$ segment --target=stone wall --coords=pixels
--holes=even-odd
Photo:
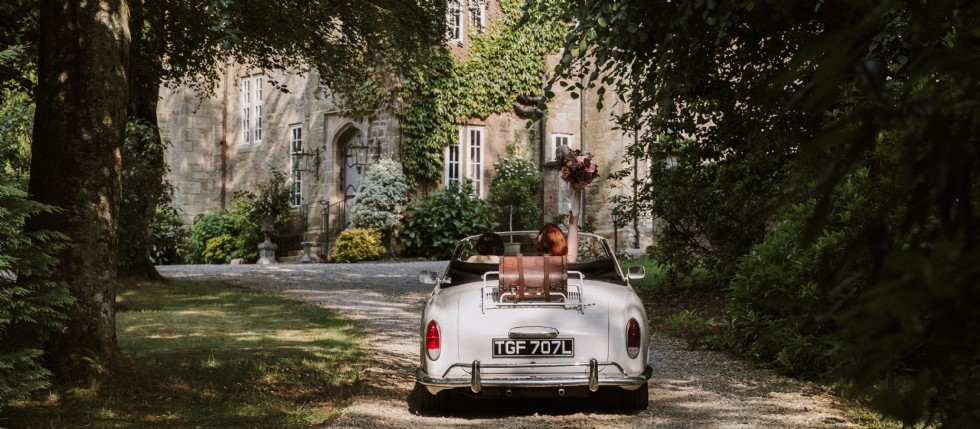
[[[303,172],[303,204],[295,208],[295,230],[284,251],[298,251],[301,242],[314,242],[314,254],[323,252],[347,225],[349,187],[364,171],[352,174],[344,147],[352,136],[359,135],[369,148],[372,162],[384,156],[400,159],[403,140],[398,119],[385,113],[369,120],[356,121],[344,116],[330,97],[318,96],[316,75],[267,74],[263,92],[263,137],[260,143],[244,143],[241,134],[241,79],[258,72],[231,65],[225,71],[226,79],[219,83],[214,94],[203,96],[185,88],[173,89],[161,88],[159,119],[163,135],[172,143],[166,158],[171,168],[169,179],[177,188],[174,200],[185,224],[189,226],[197,214],[223,207],[230,202],[236,191],[251,191],[259,183],[269,178],[273,169],[290,173],[289,125],[302,124],[304,149],[309,153],[311,169]],[[582,222],[592,219],[597,233],[613,239],[613,228],[610,216],[613,198],[633,195],[632,184],[610,181],[607,175],[623,168],[625,148],[635,137],[615,128],[613,117],[623,112],[624,106],[607,95],[603,111],[596,108],[597,95],[593,89],[576,100],[556,86],[557,97],[548,105],[543,141],[539,122],[527,129],[527,120],[509,111],[485,118],[474,118],[462,125],[484,127],[484,196],[488,196],[494,163],[506,158],[508,145],[517,143],[538,167],[555,159],[551,144],[554,133],[570,136],[573,146],[593,154],[601,175],[585,191]],[[544,223],[570,212],[570,189],[554,170],[546,170],[541,201]],[[620,247],[643,247],[650,245],[653,225],[648,218],[619,228]],[[283,93],[272,82],[289,91]]]

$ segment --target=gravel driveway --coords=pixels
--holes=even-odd
[[[330,422],[329,427],[374,429],[422,427],[429,428],[699,428],[851,428],[859,426],[847,421],[834,398],[807,384],[773,374],[715,352],[688,349],[683,341],[654,333],[652,339],[654,375],[650,382],[650,407],[642,412],[625,413],[604,407],[597,401],[574,399],[525,402],[514,400],[484,401],[464,400],[454,412],[443,415],[422,414],[418,410],[413,374],[418,358],[418,326],[421,309],[432,287],[418,283],[418,271],[426,270],[444,271],[447,262],[393,262],[388,263],[276,265],[174,266],[158,266],[160,273],[169,278],[225,281],[233,284],[275,292],[289,298],[305,301],[336,310],[359,322],[367,333],[374,357],[364,372],[365,388],[337,420]]]

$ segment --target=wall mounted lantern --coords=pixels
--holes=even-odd
[[[356,168],[359,175],[362,171],[362,168],[367,165],[368,153],[368,146],[359,139],[349,145],[350,154],[352,158],[352,164]]]
[[[322,161],[320,149],[316,148],[311,151],[304,150],[301,152],[295,154],[297,163],[296,170],[308,172],[313,172],[317,180],[319,179],[319,172]]]

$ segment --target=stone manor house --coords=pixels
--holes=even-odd
[[[233,64],[224,66],[223,76],[214,94],[200,94],[186,88],[161,88],[158,117],[163,137],[171,142],[166,159],[171,169],[168,179],[177,187],[173,204],[180,211],[184,224],[189,226],[197,214],[227,206],[237,190],[254,190],[255,185],[270,178],[273,169],[286,173],[293,184],[294,231],[283,234],[279,242],[278,260],[298,260],[304,241],[314,261],[325,257],[341,230],[350,227],[350,209],[363,176],[380,157],[402,158],[404,137],[397,116],[382,113],[368,120],[354,120],[345,116],[331,97],[316,96],[316,75],[270,73]],[[622,103],[611,104],[609,98],[603,111],[596,110],[597,94],[588,91],[576,100],[558,90],[548,105],[542,124],[536,121],[533,131],[525,127],[528,120],[511,111],[459,123],[459,140],[445,150],[443,186],[455,181],[471,180],[479,197],[486,198],[496,162],[505,158],[508,144],[523,143],[526,155],[544,171],[544,184],[540,199],[544,223],[571,210],[571,191],[556,171],[545,168],[544,163],[554,160],[555,148],[561,144],[592,153],[602,174],[585,191],[581,221],[592,218],[597,232],[613,241],[612,197],[635,192],[631,184],[611,181],[607,174],[623,168],[625,148],[635,137],[614,127],[613,117],[623,111]],[[450,0],[447,16],[449,31],[446,42],[455,55],[466,56],[468,35],[481,30],[500,13],[497,0]],[[617,228],[619,248],[644,248],[650,244],[653,225],[649,219]],[[271,81],[289,87],[289,94],[275,89]],[[536,137],[532,147],[527,146],[533,132]],[[546,59],[553,65],[557,55]]]

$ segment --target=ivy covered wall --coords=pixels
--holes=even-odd
[[[436,60],[418,69],[417,74],[406,76],[402,96],[409,101],[402,113],[404,140],[403,149],[403,162],[410,184],[437,183],[441,180],[444,148],[458,139],[458,126],[474,118],[484,119],[493,114],[513,111],[512,104],[519,95],[541,95],[542,79],[548,69],[545,60],[547,54],[557,52],[567,27],[557,20],[538,20],[522,21],[524,0],[501,0],[499,14],[481,34],[470,31],[468,49],[458,57],[446,46],[440,47]]]

